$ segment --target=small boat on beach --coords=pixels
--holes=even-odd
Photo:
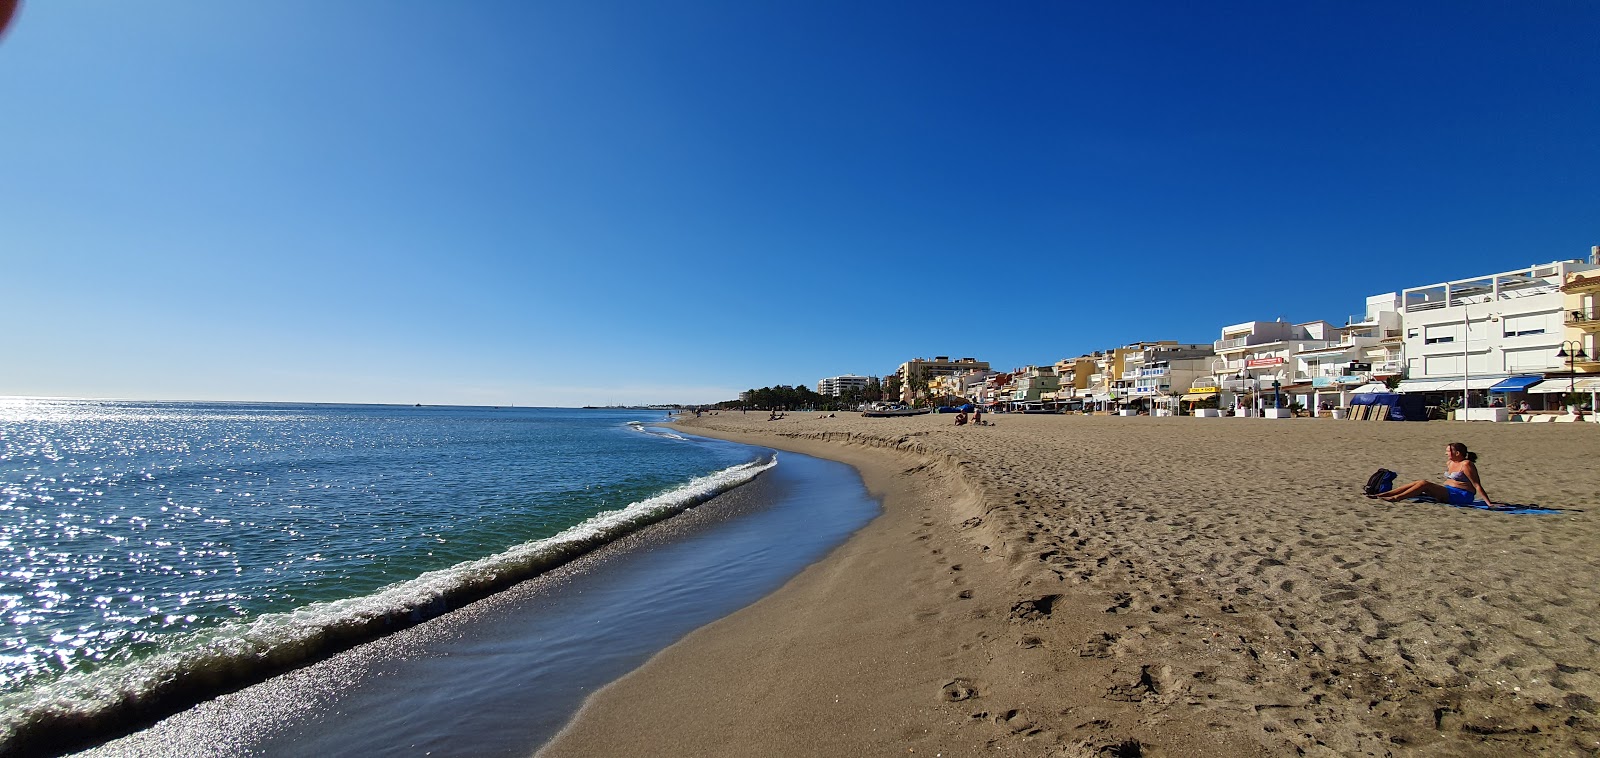
[[[863,407],[862,416],[867,417],[891,417],[921,415],[929,413],[931,408],[913,408],[902,403],[873,402]]]

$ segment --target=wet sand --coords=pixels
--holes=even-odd
[[[1490,424],[1001,415],[994,426],[956,428],[950,415],[887,419],[726,413],[683,422],[685,430],[842,460],[857,466],[886,512],[832,554],[762,601],[696,632],[590,699],[579,716],[541,756],[689,753],[696,755],[1483,755],[1593,755],[1600,746],[1600,624],[1593,613],[1600,599],[1600,426],[1589,424]],[[1357,494],[1369,473],[1380,466],[1400,471],[1401,481],[1442,475],[1445,443],[1460,440],[1479,453],[1486,491],[1496,500],[1564,509],[1552,515],[1515,515],[1427,504],[1386,504]]]

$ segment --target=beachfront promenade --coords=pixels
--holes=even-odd
[[[828,558],[770,597],[687,638],[597,697],[547,754],[1022,755],[1591,755],[1598,745],[1600,569],[1595,427],[1590,424],[1427,424],[1245,419],[1001,415],[994,426],[955,427],[947,414],[885,419],[795,413],[780,421],[734,412],[681,421],[686,430],[846,460],[858,466],[886,512]],[[1446,443],[1459,439],[1479,454],[1486,489],[1497,502],[1542,505],[1559,514],[1516,515],[1427,504],[1386,504],[1360,497],[1359,486],[1380,465],[1408,478],[1439,477]]]

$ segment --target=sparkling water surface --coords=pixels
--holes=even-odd
[[[502,553],[512,547],[559,534],[596,515],[662,495],[691,480],[751,462],[751,449],[644,427],[665,414],[651,411],[103,401],[12,399],[0,403],[0,695],[13,695],[58,679],[182,647],[207,629],[364,596],[423,574]]]

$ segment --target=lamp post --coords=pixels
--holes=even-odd
[[[1469,336],[1470,332],[1469,315],[1465,304],[1463,304],[1463,330],[1462,334],[1463,350],[1463,401],[1459,418],[1464,419],[1468,417],[1470,405],[1470,371]]]
[[[1464,303],[1463,305],[1463,330],[1462,334],[1463,348],[1463,400],[1462,409],[1458,418],[1466,418],[1470,407],[1470,356],[1469,349],[1470,341],[1468,337],[1470,331],[1469,316]],[[1487,314],[1485,319],[1486,323],[1499,321],[1499,313]]]
[[[1276,377],[1272,384],[1274,391],[1274,409],[1281,409],[1280,396],[1279,394],[1280,382]]]
[[[1242,415],[1246,409],[1244,405],[1244,393],[1245,383],[1249,376],[1247,368],[1241,368],[1236,375],[1239,382],[1239,398],[1238,409]]]
[[[1562,341],[1561,347],[1556,354],[1556,358],[1565,358],[1569,365],[1569,395],[1575,393],[1575,361],[1584,360],[1588,357],[1583,349],[1581,341],[1575,340]],[[1567,349],[1569,345],[1575,347],[1571,352]]]

